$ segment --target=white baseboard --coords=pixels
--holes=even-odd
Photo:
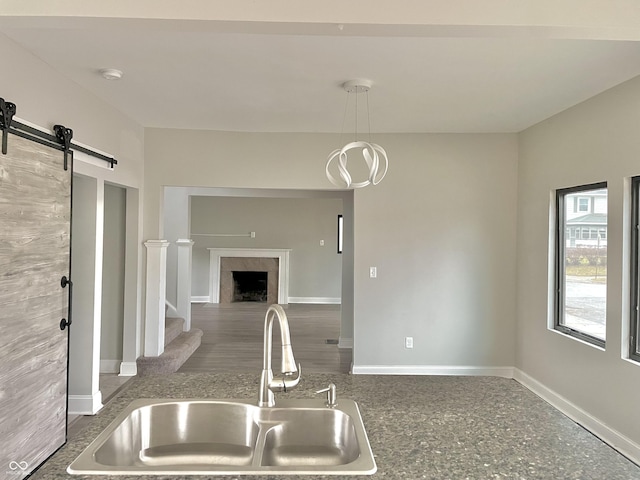
[[[102,400],[102,395],[100,390],[92,395],[68,395],[68,414],[73,415],[94,415],[103,407]]]
[[[100,359],[100,373],[119,373],[119,369],[122,362],[121,360]]]
[[[341,304],[341,297],[288,297],[289,303],[302,304]]]
[[[288,303],[305,304],[341,304],[341,297],[288,297]],[[191,296],[191,303],[212,303],[211,296]]]
[[[464,376],[495,376],[509,378],[513,378],[514,367],[486,367],[464,366],[437,366],[415,365],[400,365],[396,366],[386,365],[353,365],[352,370],[353,374],[401,375],[441,375]]]
[[[135,362],[126,362],[122,361],[120,365],[120,369],[119,376],[136,376],[137,374],[137,363]]]
[[[346,338],[340,337],[339,339],[338,348],[351,349],[353,348],[353,338]]]
[[[598,419],[547,387],[527,374],[518,369],[514,369],[514,379],[586,429],[636,464],[640,464],[640,445],[608,426]]]
[[[165,300],[165,303],[167,308],[166,312],[166,316],[172,318],[179,317],[176,307],[172,305],[169,301]]]
[[[191,299],[191,303],[211,303],[211,299],[210,296],[192,296]]]

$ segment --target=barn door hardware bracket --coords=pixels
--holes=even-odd
[[[61,125],[55,125],[53,128],[53,134],[48,132],[41,128],[22,123],[19,119],[13,118],[16,112],[16,105],[1,98],[0,99],[0,130],[2,130],[2,153],[7,154],[7,137],[9,133],[54,149],[64,153],[64,170],[68,170],[68,156],[74,152],[80,152],[108,163],[111,170],[119,163],[113,156],[78,143],[72,142],[73,130]]]
[[[64,156],[64,170],[68,170],[68,156],[70,149],[71,144],[71,140],[73,136],[73,130],[62,125],[54,125],[53,129],[57,140],[63,148]]]
[[[0,98],[0,127],[2,130],[2,153],[7,155],[7,140],[8,134],[12,124],[13,118],[16,112],[16,105],[11,102],[7,102],[2,98]]]
[[[63,318],[60,322],[60,329],[62,330],[64,330],[73,323],[71,319],[68,320]]]

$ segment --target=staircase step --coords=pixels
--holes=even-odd
[[[165,320],[165,341],[164,343],[165,347],[171,343],[175,339],[183,332],[183,327],[185,320],[181,318],[177,318],[167,317]]]
[[[203,333],[202,330],[193,328],[188,332],[182,333],[165,347],[164,353],[157,357],[140,357],[137,361],[137,372],[139,376],[175,373],[200,345]]]

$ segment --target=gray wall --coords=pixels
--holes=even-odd
[[[640,441],[640,425],[637,408],[640,379],[640,366],[625,360],[629,313],[629,275],[628,270],[630,229],[628,216],[630,203],[628,181],[631,176],[640,175],[638,131],[640,127],[640,78],[636,78],[557,115],[523,132],[520,136],[519,188],[518,199],[518,304],[517,367],[534,380],[555,392],[568,402],[584,412],[595,422],[601,422],[635,442],[637,452]],[[549,261],[553,254],[550,244],[550,213],[555,189],[601,181],[608,181],[608,256],[606,350],[600,349],[560,334],[548,328],[553,295],[549,290],[553,268]]]
[[[389,153],[391,164],[387,178],[375,188],[366,188],[355,193],[355,282],[354,369],[360,372],[431,372],[452,373],[449,367],[465,367],[491,374],[495,368],[513,366],[515,356],[515,297],[517,169],[517,139],[515,135],[393,135],[377,136],[377,140]],[[414,349],[406,349],[403,342],[406,335],[414,338]],[[370,266],[377,266],[377,278],[369,278]]]
[[[175,242],[180,239],[185,239],[189,238],[190,225],[189,201],[189,197],[180,189],[165,188],[163,194],[163,204],[164,208],[163,223],[163,234],[159,237],[170,242],[167,248],[167,261],[166,296],[167,301],[172,307],[177,307],[177,246]],[[175,314],[173,311],[168,313]]]
[[[386,147],[391,163],[389,172],[382,184],[354,191],[354,367],[397,366],[418,369],[428,366],[445,367],[496,367],[513,366],[515,361],[515,297],[517,170],[517,135],[415,134],[375,135],[374,141]],[[145,155],[155,166],[145,170],[145,237],[154,238],[160,230],[162,189],[165,185],[326,190],[331,187],[324,174],[324,161],[339,139],[337,134],[259,134],[181,130],[147,129],[145,133]],[[415,347],[411,350],[404,349],[404,336],[414,336]],[[378,279],[368,279],[369,266],[378,266]]]
[[[209,295],[209,256],[208,247],[225,248],[286,248],[292,250],[290,260],[290,296],[295,297],[340,299],[341,293],[341,270],[342,256],[337,254],[337,215],[342,213],[342,199],[296,198],[250,198],[204,197],[193,196],[191,200],[191,231],[193,241],[194,274],[192,285],[193,295]],[[257,233],[255,238],[243,237],[209,237],[194,235],[194,233],[245,234],[252,231]],[[320,240],[324,240],[324,246],[320,246]]]
[[[126,223],[126,190],[115,186],[105,184],[104,193],[104,234],[103,267],[102,302],[102,313],[100,355],[103,365],[109,361],[119,361],[112,371],[119,371],[119,363],[122,359],[124,312],[124,290]],[[108,365],[102,367],[101,371],[108,371]]]
[[[143,167],[143,148],[144,128],[108,104],[59,73],[30,53],[26,52],[5,37],[0,34],[0,58],[15,67],[6,70],[2,80],[2,92],[0,96],[6,100],[17,104],[16,116],[45,128],[51,128],[56,124],[62,124],[74,130],[74,140],[112,154],[121,162],[109,174],[111,182],[136,187],[141,186]],[[81,173],[86,175],[104,176],[104,168],[85,166]]]
[[[96,235],[97,197],[96,193],[97,181],[92,178],[74,175],[73,180],[72,209],[72,221],[71,278],[73,282],[72,311],[72,322],[69,352],[69,394],[91,395],[97,390],[98,380],[93,374],[98,356],[94,354],[94,339],[100,335],[95,333],[95,317],[94,302],[100,302],[95,298],[96,290],[94,273],[96,260]]]

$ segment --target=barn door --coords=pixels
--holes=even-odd
[[[13,135],[9,138],[7,155],[0,154],[0,478],[16,479],[25,477],[66,442],[68,329],[61,330],[69,316],[69,286],[63,287],[62,276],[70,277],[70,230],[71,168],[64,170],[64,152]]]

